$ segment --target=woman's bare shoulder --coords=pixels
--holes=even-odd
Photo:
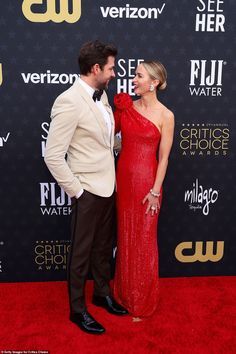
[[[164,105],[162,103],[162,110],[163,118],[166,120],[170,123],[174,123],[174,113]]]

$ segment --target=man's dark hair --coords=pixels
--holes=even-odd
[[[97,63],[101,67],[99,68],[103,69],[107,62],[108,57],[111,56],[116,57],[117,53],[117,51],[116,47],[111,44],[105,44],[99,41],[100,40],[94,40],[96,41],[91,41],[84,44],[81,48],[79,53],[78,62],[80,70],[81,75],[86,75],[91,72],[91,67]]]

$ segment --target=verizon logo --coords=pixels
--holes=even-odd
[[[80,76],[77,74],[72,74],[60,73],[62,74],[57,73],[53,73],[49,70],[47,70],[46,73],[21,73],[22,78],[25,84],[73,84],[73,82]]]
[[[109,17],[114,18],[118,18],[139,19],[157,19],[162,13],[165,7],[165,2],[161,7],[153,8],[147,8],[143,7],[139,8],[135,7],[130,7],[130,4],[126,4],[125,7],[105,7],[101,6],[100,9],[103,17],[105,18]]]

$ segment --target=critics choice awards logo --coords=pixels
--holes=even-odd
[[[222,96],[222,86],[223,68],[228,63],[223,60],[197,60],[193,59],[195,60],[190,60],[190,78],[189,89],[191,96]]]
[[[70,23],[75,23],[80,19],[81,15],[81,0],[23,0],[22,5],[22,11],[26,19],[32,22],[39,22],[44,23],[50,21],[57,23],[60,23],[64,21]]]
[[[225,19],[223,5],[224,7],[224,0],[198,0],[197,12],[196,16],[195,27],[195,31],[198,32],[225,32]]]
[[[198,179],[197,178],[193,184],[191,189],[185,191],[184,198],[184,202],[188,205],[190,210],[196,211],[197,210],[201,210],[203,214],[203,215],[207,216],[208,215],[210,210],[210,206],[215,203],[218,199],[219,195],[218,191],[213,189],[213,188],[206,189],[200,184]]]
[[[70,245],[70,240],[52,240],[50,241],[37,241],[34,248],[35,258],[35,263],[38,270],[44,270],[48,271],[53,270],[53,271],[60,270],[66,270],[67,261]]]
[[[227,124],[212,124],[208,123],[200,124],[195,124],[182,124],[181,128],[179,132],[179,147],[182,155],[191,157],[198,156],[226,156],[229,152],[229,148],[230,130]]]

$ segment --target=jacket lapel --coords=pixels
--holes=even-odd
[[[112,143],[112,139],[113,138],[109,139],[109,136],[105,122],[101,112],[95,103],[92,98],[84,89],[79,83],[77,80],[74,84],[75,84],[80,94],[86,102],[91,109],[93,113],[93,115],[99,125],[101,129],[104,141],[106,145],[110,147]],[[111,122],[113,120],[113,116],[112,114],[112,118],[110,114],[110,106],[109,109],[105,103],[104,104],[111,118]],[[111,136],[113,135],[114,127],[114,122],[112,122],[112,131]]]

